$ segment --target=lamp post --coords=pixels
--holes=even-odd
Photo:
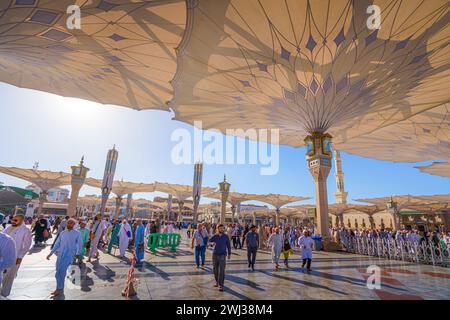
[[[79,164],[75,166],[71,166],[71,193],[67,211],[67,215],[71,217],[75,216],[77,206],[77,202],[79,194],[81,188],[84,183],[89,168],[84,166],[84,155]]]
[[[224,179],[223,181],[219,183],[219,188],[221,195],[221,208],[220,223],[223,224],[225,223],[226,211],[226,204],[229,193],[230,188],[231,184],[226,181],[226,177],[224,174]]]

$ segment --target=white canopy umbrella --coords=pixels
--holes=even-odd
[[[174,76],[176,69],[176,48],[180,42],[186,24],[186,3],[181,0],[152,1],[138,0],[133,1],[123,0],[106,1],[59,0],[55,1],[23,1],[19,4],[4,0],[0,4],[0,28],[1,32],[0,51],[0,81],[20,87],[40,90],[64,96],[80,98],[106,104],[112,104],[138,109],[157,109],[168,110],[166,103],[173,96],[170,81]],[[69,29],[65,23],[72,21],[66,11],[70,5],[78,5],[81,12],[81,29]]]
[[[422,172],[430,174],[445,177],[449,177],[450,179],[450,162],[435,162],[428,166],[419,166],[415,167],[417,168]]]
[[[240,0],[153,1],[101,1],[94,3],[77,0],[84,14],[82,30],[65,29],[65,9],[74,1],[62,0],[17,6],[6,2],[0,5],[0,30],[4,28],[0,48],[0,80],[14,85],[138,109],[151,108],[172,109],[176,119],[189,123],[200,120],[204,129],[244,129],[233,134],[247,137],[245,129],[280,129],[280,140],[270,142],[298,146],[307,145],[308,167],[315,180],[318,230],[325,238],[328,225],[328,207],[326,181],[331,165],[331,139],[338,145],[377,131],[444,104],[450,100],[449,81],[450,47],[448,43],[448,28],[450,20],[447,0],[376,1],[370,0],[300,1]],[[408,161],[427,160],[431,155],[400,148],[387,149],[392,155]],[[380,7],[383,27],[368,24],[367,8],[374,4]],[[362,149],[349,151],[362,154],[371,149],[364,144],[356,143]],[[401,132],[395,131],[391,138],[396,143]],[[418,137],[426,136],[428,132],[419,133]],[[268,140],[262,135],[256,135],[261,140]]]

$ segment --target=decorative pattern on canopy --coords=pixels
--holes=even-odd
[[[391,156],[398,161],[414,161],[443,158],[438,154],[448,152],[448,134],[441,135],[427,126],[438,124],[431,115],[424,126],[415,116],[450,101],[449,81],[450,48],[449,44],[450,16],[448,0],[425,1],[421,0],[335,0],[331,1],[291,0],[282,1],[262,0],[174,0],[158,1],[94,0],[90,1],[74,0],[43,1],[31,0],[8,0],[0,2],[0,81],[23,87],[138,109],[152,108],[169,109],[165,102],[169,100],[177,119],[190,123],[201,119],[203,128],[231,129],[236,128],[280,128],[281,144],[301,147],[305,135],[315,131],[330,133],[341,150],[382,159],[389,159],[393,146],[401,142],[403,151]],[[73,4],[80,5],[82,13],[82,30],[68,30],[66,8]],[[371,30],[367,27],[367,7],[374,3],[381,8],[382,28]],[[412,139],[421,143],[403,143],[409,140],[399,131],[405,126],[417,130]],[[393,138],[387,145],[376,138]],[[368,140],[358,138],[369,133]],[[430,150],[434,142],[437,151]],[[268,140],[260,135],[257,139]]]
[[[6,167],[0,166],[0,173],[6,174],[18,178],[25,180],[35,185],[45,192],[50,189],[62,186],[71,184],[71,176],[69,173],[61,172],[57,172],[45,170],[29,169],[20,168],[14,167]]]
[[[189,2],[187,26],[178,54],[178,68],[174,82],[174,97],[170,104],[175,111],[175,118],[192,124],[201,119],[203,128],[216,128],[224,132],[228,128],[280,128],[280,143],[300,147],[306,134],[328,131],[336,142],[342,142],[408,118],[449,101],[450,93],[448,89],[450,53],[449,39],[450,23],[449,4],[447,0],[426,1],[418,0],[401,1],[365,0],[352,1],[344,0],[325,1],[295,0],[280,1],[262,0],[229,0],[215,1],[199,0]],[[369,17],[365,10],[372,4],[380,5],[382,18],[381,29],[370,30],[365,23]]]
[[[450,179],[450,162],[434,162],[434,163],[428,166],[419,166],[415,168],[417,168],[422,172],[428,173],[434,175],[445,177],[449,177]]]
[[[6,0],[0,2],[0,81],[20,87],[35,89],[66,96],[81,98],[92,101],[130,107],[135,109],[154,108],[167,110],[166,102],[172,98],[172,88],[169,82],[176,72],[176,55],[175,50],[181,39],[186,24],[186,3],[181,0],[150,1],[138,0],[133,1],[121,0],[59,0],[55,1],[19,0]],[[65,24],[69,16],[66,12],[67,7],[74,4],[79,5],[81,9],[81,29],[68,29]]]
[[[345,150],[346,152],[376,159],[398,162],[417,162],[428,160],[450,159],[450,102],[423,112],[408,119],[389,126],[385,127],[374,132],[360,137],[354,138],[344,143],[334,143],[334,147],[339,150]],[[450,168],[447,173],[450,175]]]
[[[152,183],[142,183],[128,182],[121,180],[114,180],[112,187],[112,192],[117,195],[115,196],[122,197],[127,194],[130,194],[138,192],[155,192],[155,185]],[[85,180],[85,184],[93,187],[102,188],[102,180],[93,178],[88,178]]]

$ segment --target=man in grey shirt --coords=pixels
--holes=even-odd
[[[252,271],[254,271],[254,265],[255,263],[257,250],[259,246],[259,236],[257,232],[256,231],[256,226],[252,225],[250,230],[246,235],[247,252],[248,262],[248,268],[252,268]]]

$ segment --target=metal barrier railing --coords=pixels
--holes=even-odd
[[[344,248],[348,252],[358,254],[372,256],[394,260],[399,260],[417,263],[427,264],[450,267],[449,255],[450,251],[447,245],[436,245],[431,241],[422,240],[422,241],[416,242],[401,240],[379,238],[373,239],[366,237],[343,235],[341,235],[340,240]]]
[[[169,247],[174,252],[176,251],[176,247],[178,247],[181,241],[180,234],[174,233],[151,233],[147,236],[148,246],[149,250],[154,253],[156,252],[156,248],[165,248]]]

